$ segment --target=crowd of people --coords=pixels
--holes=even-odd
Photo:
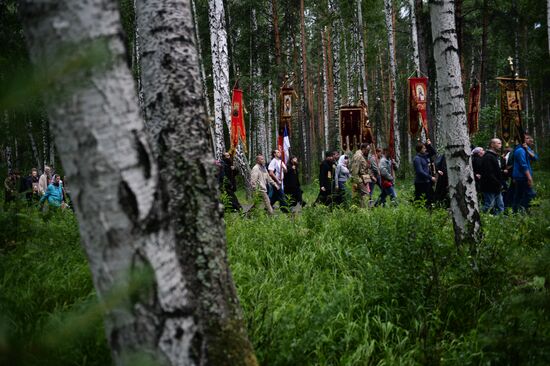
[[[383,149],[364,143],[354,154],[341,154],[337,151],[327,151],[319,167],[319,193],[313,205],[333,206],[354,203],[361,207],[385,206],[389,198],[392,204],[397,205],[397,194],[395,188],[395,172],[397,168],[395,161],[391,159],[389,149]],[[539,159],[533,148],[533,138],[527,134],[523,143],[507,149],[501,155],[502,143],[498,138],[490,139],[487,151],[481,147],[472,147],[472,160],[476,189],[482,211],[500,215],[508,207],[515,212],[528,210],[535,193],[533,189],[533,175],[531,163]],[[256,156],[256,162],[251,172],[251,187],[256,193],[255,207],[261,203],[269,214],[273,213],[275,204],[279,202],[279,207],[282,212],[289,212],[293,206],[304,204],[299,178],[299,165],[298,158],[294,156],[289,159],[288,166],[282,161],[280,150],[273,150],[268,164],[263,154]],[[424,143],[418,142],[415,156],[412,162],[414,170],[414,201],[419,202],[429,208],[436,206],[449,207],[450,203],[446,160],[444,155],[438,155],[429,139]],[[230,154],[226,152],[221,162],[220,184],[223,192],[227,194],[230,209],[237,211],[243,210],[235,194],[237,171]],[[375,199],[375,191],[380,192]]]
[[[47,203],[49,207],[60,208],[65,208],[69,207],[70,197],[59,174],[54,174],[51,167],[45,165],[44,172],[40,175],[38,169],[32,168],[29,175],[23,178],[18,170],[12,170],[4,181],[4,196],[6,205],[23,199],[30,205],[37,204],[42,208]]]
[[[385,206],[389,197],[392,204],[397,204],[397,195],[394,187],[396,164],[391,158],[389,150],[377,148],[364,142],[355,153],[348,155],[328,150],[319,168],[319,192],[314,204],[331,206],[357,203],[360,207]],[[499,215],[508,207],[515,212],[528,210],[534,196],[532,163],[538,160],[538,156],[534,151],[533,138],[526,134],[523,143],[507,149],[501,155],[502,143],[498,138],[491,138],[487,150],[477,146],[472,149],[472,163],[476,188],[483,211]],[[286,165],[279,150],[273,150],[268,165],[263,155],[258,155],[250,176],[251,189],[257,194],[252,209],[262,203],[268,213],[272,214],[277,203],[281,212],[290,212],[296,205],[305,206],[299,175],[299,162],[296,156],[291,156]],[[423,203],[429,208],[437,204],[447,208],[450,204],[446,160],[444,155],[438,156],[429,139],[424,143],[419,142],[416,147],[417,153],[412,162],[415,174],[414,183],[414,200]],[[47,202],[50,207],[69,207],[70,198],[64,182],[49,166],[45,166],[43,174],[39,175],[38,169],[33,168],[28,176],[22,178],[18,171],[12,171],[4,181],[5,202],[9,203],[24,197],[29,204],[38,203],[41,207]],[[220,162],[219,179],[221,189],[226,197],[226,207],[234,211],[243,211],[242,207],[236,195],[237,187],[236,176],[238,171],[230,153],[224,153]],[[375,190],[379,190],[378,198],[374,199]]]

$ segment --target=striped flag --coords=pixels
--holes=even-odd
[[[285,125],[283,132],[283,134],[278,136],[278,147],[281,152],[282,155],[281,160],[285,162],[285,164],[287,164],[289,157],[290,142],[287,128]]]

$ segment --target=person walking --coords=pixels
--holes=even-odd
[[[525,211],[529,209],[531,200],[537,195],[533,188],[534,184],[533,179],[533,173],[531,165],[531,161],[538,161],[538,155],[532,150],[533,142],[531,135],[525,134],[524,143],[515,147],[513,154],[513,167],[512,178],[514,182],[514,191],[512,208],[514,213],[521,209]]]
[[[302,196],[303,192],[300,185],[298,168],[299,164],[297,156],[292,156],[287,167],[287,171],[283,178],[284,186],[284,191],[286,195],[290,195],[290,199],[289,206],[293,207],[299,204],[303,207],[307,204],[304,200]]]
[[[368,161],[372,175],[372,178],[369,184],[370,195],[371,200],[374,194],[374,189],[377,185],[382,191],[381,182],[381,178],[380,174],[379,163],[382,157],[382,149],[377,147],[373,154],[372,150],[369,156]]]
[[[343,155],[339,157],[337,166],[335,172],[335,187],[337,194],[335,198],[335,204],[343,204],[346,200],[347,194],[346,183],[350,177],[350,170],[348,169],[349,159],[347,155]]]
[[[325,154],[325,158],[322,162],[320,166],[319,177],[319,194],[316,201],[324,205],[331,205],[333,198],[332,194],[333,180],[333,173],[334,153],[328,150]]]
[[[268,169],[269,176],[276,182],[278,188],[273,191],[271,197],[270,197],[272,208],[276,202],[279,202],[279,206],[282,211],[288,212],[288,205],[285,198],[284,193],[284,176],[287,171],[286,165],[281,159],[281,151],[277,149],[272,151],[272,159],[269,164]]]
[[[61,207],[63,200],[63,188],[61,182],[60,176],[56,173],[53,177],[53,181],[48,187],[46,191],[42,196],[39,202],[42,208],[44,201],[48,200],[48,205],[52,207]]]
[[[51,169],[49,166],[45,166],[44,169],[44,173],[40,176],[39,180],[38,191],[40,196],[44,195],[52,178],[51,173]]]
[[[366,143],[362,143],[352,158],[351,167],[351,172],[353,185],[352,186],[352,195],[360,200],[360,207],[364,208],[365,204],[364,197],[368,195],[370,196],[370,189],[369,185],[372,181],[371,177],[372,173],[371,173],[367,159],[370,145]]]
[[[38,200],[40,198],[38,193],[39,191],[39,181],[38,170],[32,167],[30,175],[25,178],[21,180],[20,193],[24,193],[27,200],[30,205],[34,199]]]
[[[430,158],[436,154],[436,150],[432,147],[430,139],[428,139],[425,144],[420,142],[416,146],[417,154],[413,160],[413,164],[415,172],[415,178],[414,182],[415,190],[415,195],[414,197],[415,201],[425,200],[426,207],[430,207],[433,202],[433,192],[432,185],[437,181],[430,173]]]
[[[258,155],[256,158],[256,162],[255,166],[251,169],[251,185],[252,189],[256,191],[256,196],[262,201],[268,214],[273,214],[273,208],[272,208],[268,194],[269,185],[272,185],[275,189],[279,189],[277,183],[272,179],[267,170],[265,166],[265,159],[263,155]],[[255,207],[256,203],[256,199],[255,201],[252,207]]]
[[[498,215],[504,211],[504,203],[502,193],[502,185],[504,178],[499,153],[502,147],[501,139],[495,138],[490,141],[489,148],[483,156],[481,163],[480,174],[480,189],[483,199],[482,211],[487,212],[491,211]]]
[[[229,199],[229,202],[231,206],[231,210],[236,211],[242,210],[242,207],[236,195],[237,186],[236,179],[237,171],[232,158],[229,152],[224,152],[222,156],[221,167],[220,171],[221,175],[220,179],[221,181],[221,188],[222,192],[226,194]]]
[[[379,162],[379,166],[381,179],[381,187],[382,191],[375,205],[377,206],[380,205],[384,206],[386,201],[386,197],[390,197],[391,200],[395,205],[397,196],[394,187],[395,181],[393,173],[393,163],[389,153],[389,149],[384,149],[381,158]]]

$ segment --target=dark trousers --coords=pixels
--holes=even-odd
[[[415,183],[415,201],[425,200],[426,204],[426,207],[430,207],[433,202],[434,197],[434,193],[432,188],[432,184],[433,183],[430,182],[426,183]]]
[[[527,211],[530,206],[530,201],[534,198],[536,194],[534,190],[528,185],[527,180],[523,180],[519,181],[517,179],[514,183],[514,192],[512,208],[513,208],[513,212],[518,212],[519,209]]]
[[[270,201],[272,208],[276,202],[279,202],[279,206],[282,212],[288,212],[288,203],[287,203],[285,198],[283,189],[279,188],[277,191],[274,187],[272,193],[270,197]]]

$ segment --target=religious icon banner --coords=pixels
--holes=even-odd
[[[287,133],[290,134],[291,130],[291,125],[292,117],[294,112],[293,107],[293,98],[296,94],[293,88],[283,87],[280,94],[280,113],[278,133],[279,136],[283,136],[285,128],[287,129]]]
[[[479,83],[475,82],[470,88],[469,92],[468,115],[467,113],[468,131],[470,135],[476,133],[479,129],[479,113],[480,95],[481,87]]]
[[[233,151],[237,147],[239,139],[240,138],[246,150],[246,132],[244,124],[243,107],[243,91],[238,88],[233,89],[231,113],[231,148]]]
[[[342,151],[353,151],[360,147],[362,140],[362,129],[364,117],[364,111],[362,107],[350,106],[340,107],[340,138]]]
[[[522,110],[523,90],[527,85],[527,79],[498,77],[497,80],[499,81],[500,91],[500,103],[501,115],[500,126],[501,138],[505,144],[507,146],[514,142],[514,140],[521,141],[523,140],[524,130],[523,131],[521,112]]]
[[[427,99],[428,82],[428,78],[422,77],[417,78],[408,78],[409,94],[409,133],[414,136],[423,128],[427,136],[428,134]]]

